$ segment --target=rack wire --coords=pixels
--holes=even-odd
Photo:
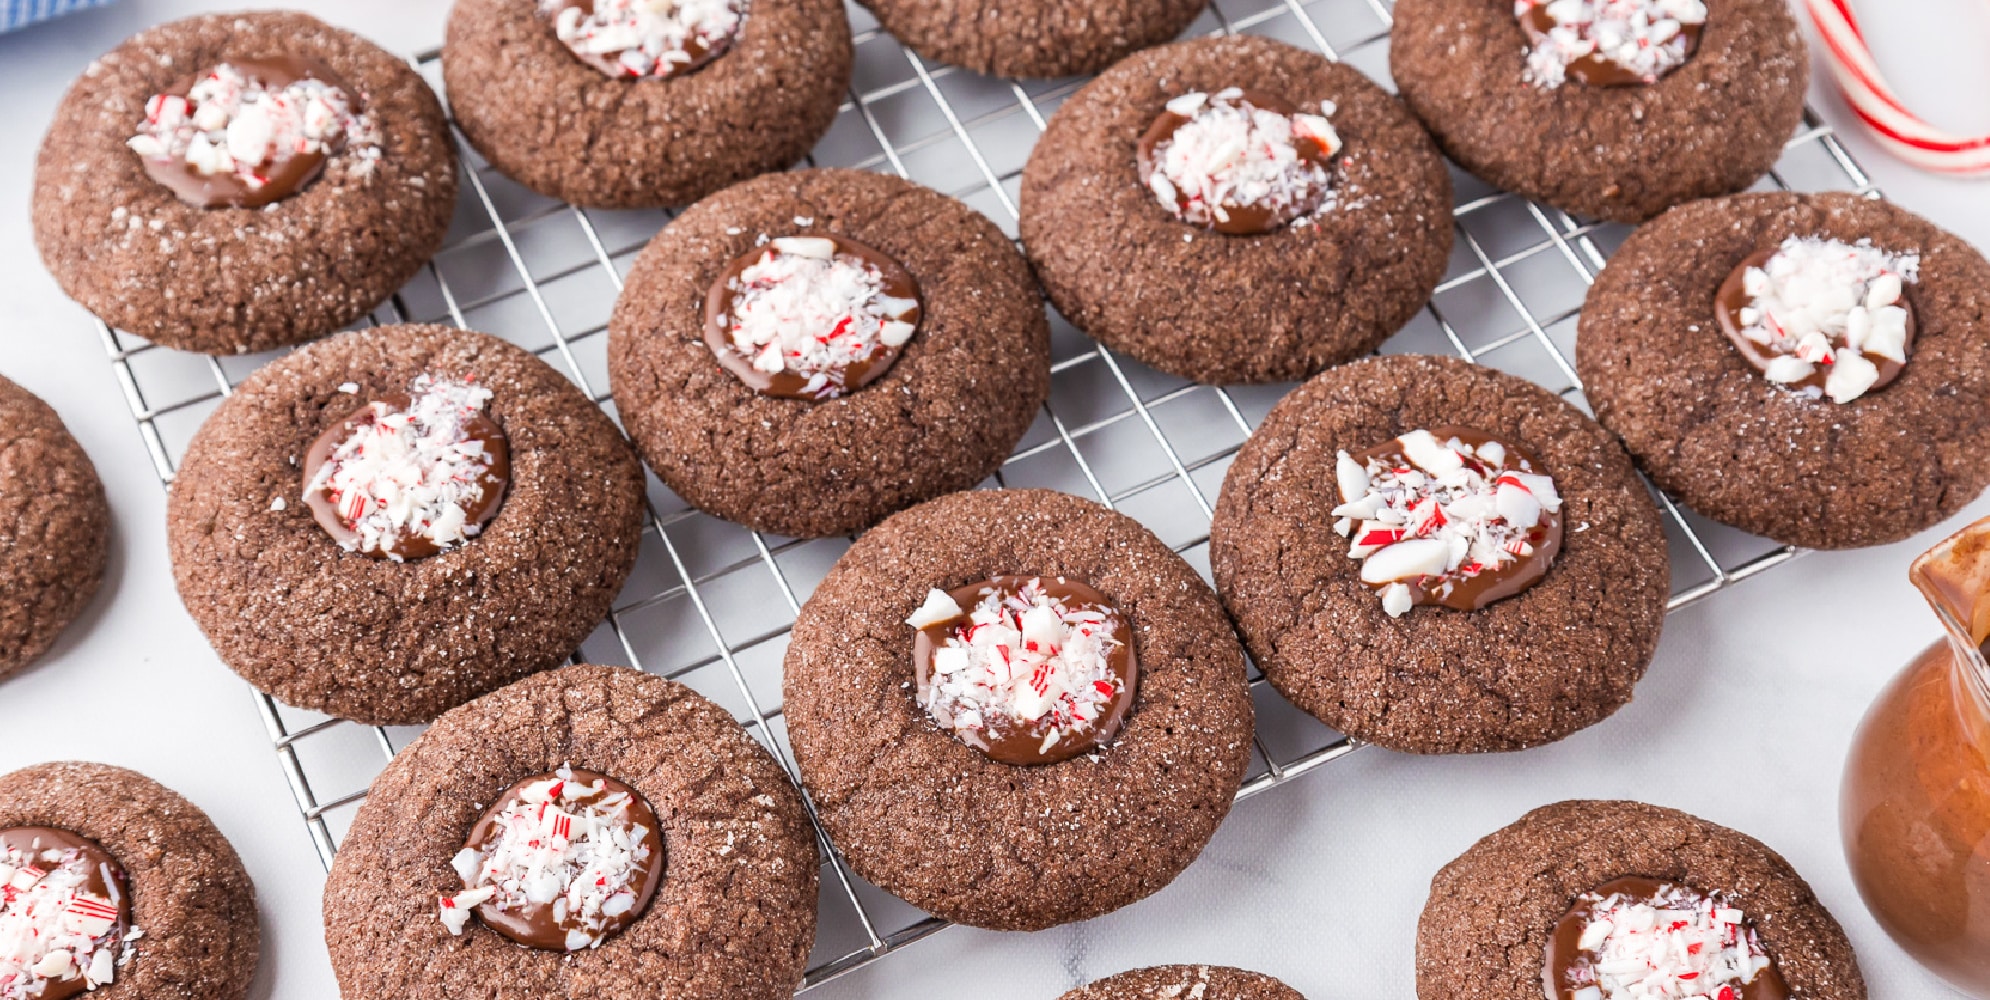
[[[639,564],[611,612],[574,659],[634,666],[685,682],[727,708],[794,774],[780,701],[780,663],[794,615],[849,540],[797,540],[758,535],[693,510],[653,478]],[[1236,449],[1289,386],[1213,387],[1190,384],[1104,350],[1053,315],[1053,388],[1049,402],[988,487],[1043,486],[1092,497],[1139,518],[1206,574],[1210,504]],[[628,265],[669,213],[585,211],[534,195],[491,170],[465,147],[464,196],[445,248],[417,279],[374,314],[372,322],[444,322],[493,333],[535,351],[614,415],[606,378],[605,321]],[[1458,238],[1450,266],[1426,311],[1383,347],[1385,353],[1450,353],[1532,379],[1587,409],[1570,357],[1582,294],[1629,228],[1587,221],[1489,188],[1456,170]],[[879,30],[867,11],[850,6],[858,59],[851,93],[809,164],[890,171],[945,191],[995,219],[1013,238],[1021,167],[1047,116],[1084,81],[1009,81],[928,64]],[[257,692],[254,699],[311,841],[327,867],[372,778],[421,727],[367,727],[291,708]],[[108,356],[161,482],[169,484],[189,436],[234,385],[277,354],[208,358],[175,352],[98,324]],[[820,928],[802,993],[930,935],[946,925],[869,885],[849,870],[825,835]],[[1216,0],[1189,33],[1256,32],[1310,47],[1359,67],[1385,86],[1390,0]],[[1666,518],[1673,573],[1670,608],[1691,604],[1800,554],[1699,518],[1654,490]],[[1252,670],[1259,733],[1241,799],[1291,781],[1358,747],[1282,701]],[[1816,115],[1809,112],[1762,189],[1875,192],[1870,179]],[[414,62],[439,90],[437,52]]]

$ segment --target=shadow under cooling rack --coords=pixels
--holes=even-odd
[[[638,565],[613,612],[584,644],[575,659],[633,666],[682,681],[725,706],[794,774],[780,698],[780,663],[796,611],[849,542],[765,537],[692,510],[650,476],[648,517]],[[1050,487],[1099,499],[1141,520],[1207,576],[1207,530],[1212,499],[1237,448],[1289,386],[1210,387],[1189,383],[1111,354],[1053,316],[1053,386],[1050,401],[988,487]],[[443,322],[490,332],[536,352],[615,414],[607,393],[605,324],[628,264],[669,213],[585,211],[543,198],[493,172],[465,147],[464,195],[446,247],[419,277],[373,315],[374,322]],[[1449,269],[1426,311],[1383,347],[1385,353],[1449,353],[1532,379],[1587,409],[1571,361],[1576,315],[1587,287],[1629,228],[1590,222],[1494,190],[1455,171],[1458,238]],[[852,5],[857,59],[853,91],[808,163],[890,171],[954,195],[998,222],[1013,238],[1021,166],[1049,114],[1083,81],[1004,81],[926,63],[878,31],[868,13]],[[311,839],[328,866],[372,776],[420,729],[366,727],[289,708],[257,694],[256,703]],[[234,384],[275,355],[209,358],[178,353],[100,326],[107,353],[161,481],[167,483],[193,430]],[[1217,0],[1190,33],[1251,32],[1318,49],[1362,69],[1387,87],[1388,4],[1380,0]],[[856,878],[826,839],[820,930],[803,991],[933,933],[945,925]],[[1671,607],[1681,607],[1794,557],[1797,552],[1703,520],[1654,492],[1666,516],[1673,571]],[[1243,798],[1291,780],[1351,751],[1356,745],[1283,702],[1253,670],[1251,681],[1260,726]],[[1809,113],[1762,189],[1873,191],[1869,179],[1817,117]],[[416,59],[423,74],[440,87],[434,52]]]

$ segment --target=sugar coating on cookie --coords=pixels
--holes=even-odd
[[[1687,886],[1634,877],[1618,879],[1579,896],[1556,927],[1543,973],[1554,986],[1556,1000],[1779,1000],[1789,992],[1746,914],[1723,893],[1704,893]]]
[[[664,78],[694,69],[723,52],[743,22],[743,0],[540,0],[541,15],[551,18],[557,37],[574,53],[606,74],[632,80]]]
[[[933,588],[906,623],[921,631],[914,644],[919,703],[943,730],[1006,763],[1052,763],[1097,747],[1113,736],[1130,702],[1135,676],[1125,617],[1093,588],[1065,577],[1004,576],[950,592]]]
[[[1708,14],[1703,0],[1515,0],[1514,12],[1531,40],[1524,79],[1538,87],[1557,88],[1568,78],[1596,86],[1651,84],[1685,63],[1692,54]]]
[[[1469,611],[1521,591],[1542,577],[1560,544],[1560,498],[1553,480],[1521,449],[1469,428],[1416,429],[1356,456],[1343,449],[1337,454],[1336,479],[1342,503],[1332,511],[1335,532],[1350,539],[1349,557],[1361,561],[1361,581],[1378,590],[1386,613],[1399,618],[1417,604],[1441,604]]]
[[[1855,242],[1790,235],[1775,249],[1757,252],[1744,260],[1716,292],[1717,311],[1724,329],[1768,381],[1816,398],[1826,396],[1838,403],[1848,403],[1891,381],[1906,367],[1915,317],[1903,297],[1905,285],[1918,281],[1919,253],[1891,253],[1864,239]]]
[[[129,943],[141,934],[131,923],[128,878],[120,864],[98,845],[65,831],[36,827],[0,829],[0,1000],[63,1000],[114,982],[117,968],[133,956]]]
[[[525,780],[507,791],[474,828],[465,847],[451,861],[466,888],[440,899],[439,917],[452,935],[461,935],[473,911],[490,926],[514,940],[535,947],[572,951],[595,947],[639,916],[660,880],[663,857],[656,814],[635,790],[602,774],[563,767],[551,774]]]
[[[1144,182],[1163,206],[1181,220],[1235,234],[1267,232],[1322,209],[1331,199],[1331,175],[1327,163],[1343,146],[1328,117],[1336,110],[1331,102],[1321,102],[1321,114],[1300,113],[1284,100],[1232,87],[1210,93],[1195,90],[1169,100],[1138,148]]]
[[[898,263],[877,250],[841,238],[788,236],[777,238],[731,262],[708,295],[708,341],[722,362],[758,391],[772,395],[811,399],[834,399],[878,377],[914,335],[922,311],[916,284]]]
[[[373,401],[319,438],[306,459],[304,497],[345,549],[400,561],[460,546],[479,533],[500,502],[509,467],[508,447],[502,432],[483,412],[494,394],[471,377],[442,379],[425,373],[415,379],[408,395]]]
[[[325,66],[305,60],[282,58],[219,63],[198,78],[184,94],[156,93],[145,104],[145,115],[127,144],[144,162],[149,173],[189,202],[204,207],[258,207],[295,193],[317,176],[326,157],[347,150],[354,156],[353,171],[362,176],[380,156],[380,131]]]

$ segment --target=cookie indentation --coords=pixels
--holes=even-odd
[[[1269,232],[1318,211],[1331,200],[1332,178],[1328,163],[1343,145],[1328,118],[1335,110],[1332,102],[1320,102],[1320,114],[1302,113],[1283,97],[1231,87],[1212,93],[1193,91],[1171,99],[1140,141],[1137,151],[1141,180],[1176,218],[1228,234],[1247,235]]]
[[[301,192],[323,172],[328,157],[350,150],[361,174],[380,156],[378,129],[361,109],[351,88],[321,62],[292,55],[221,62],[178,90],[153,95],[145,104],[145,117],[127,144],[141,159],[147,174],[187,203],[202,208],[258,208]]]
[[[664,874],[663,843],[656,814],[636,789],[602,773],[563,767],[555,772],[531,777],[508,788],[472,829],[465,846],[451,861],[465,888],[440,900],[440,918],[453,936],[462,934],[472,912],[486,925],[521,945],[550,950],[574,951],[596,947],[639,917],[653,896]]]
[[[942,729],[999,762],[1024,765],[1054,763],[1093,750],[1113,739],[1132,702],[1137,675],[1128,622],[1105,595],[1075,578],[1019,576],[999,576],[950,591],[933,590],[906,623],[918,630],[913,645],[918,702]]]
[[[720,363],[758,393],[785,398],[831,400],[881,377],[916,331],[923,311],[917,282],[902,264],[884,252],[841,236],[788,236],[775,239],[730,261],[707,293],[705,338]]]
[[[1579,896],[1553,928],[1544,966],[1545,987],[1553,1000],[1786,1000],[1790,991],[1745,912],[1726,893],[1704,893],[1688,886],[1633,875],[1615,879]]]
[[[132,927],[129,880],[122,866],[98,844],[69,832],[45,827],[0,828],[0,1000],[66,1000],[114,982],[118,967],[132,957],[125,941],[138,935]]]
[[[540,0],[540,14],[550,20],[557,36],[576,57],[606,75],[624,80],[661,79],[692,72],[722,55],[731,45],[743,21],[743,0]]]
[[[1416,429],[1354,455],[1339,450],[1335,475],[1342,502],[1333,512],[1336,532],[1352,540],[1348,556],[1362,562],[1361,581],[1380,592],[1385,612],[1398,618],[1420,603],[1472,611],[1521,592],[1545,576],[1562,541],[1561,500],[1552,478],[1523,449],[1467,427],[1440,427],[1435,430]]]
[[[1915,332],[1915,316],[1904,296],[1904,285],[1918,281],[1919,253],[1888,253],[1865,238],[1851,244],[1837,239],[1790,236],[1778,246],[1753,252],[1724,280],[1716,295],[1716,312],[1722,328],[1739,351],[1769,381],[1814,399],[1825,396],[1845,404],[1892,382],[1905,369]]]
[[[1678,68],[1693,55],[1708,14],[1703,0],[1515,0],[1515,14],[1531,42],[1525,79],[1536,86],[1553,89],[1569,78],[1584,84],[1603,87],[1647,85]]]
[[[372,402],[325,431],[312,445],[304,462],[305,497],[320,525],[346,550],[398,562],[432,555],[466,544],[498,513],[510,478],[509,444],[502,429],[483,410],[494,394],[471,379],[456,380],[423,374],[415,379],[409,394],[392,394]]]

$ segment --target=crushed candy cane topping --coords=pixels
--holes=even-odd
[[[1653,896],[1587,893],[1577,899],[1590,908],[1577,945],[1580,953],[1565,974],[1564,985],[1571,988],[1574,1000],[1741,1000],[1741,986],[1751,983],[1773,964],[1741,910],[1730,905],[1720,894],[1705,895],[1684,886],[1662,885]]]
[[[652,868],[662,862],[653,811],[632,790],[612,785],[604,777],[563,767],[552,775],[519,785],[486,819],[490,831],[482,843],[464,847],[451,861],[466,888],[440,900],[439,917],[452,935],[460,935],[476,907],[487,906],[528,923],[544,923],[555,935],[553,940],[528,942],[573,951],[597,946],[636,917],[653,885]]]
[[[707,54],[725,47],[743,21],[743,0],[594,0],[590,3],[573,0],[541,0],[542,11],[553,19],[557,37],[573,51],[629,78],[664,78],[700,64]]]
[[[1220,228],[1246,215],[1267,217],[1267,225],[1251,225],[1248,231],[1263,231],[1313,212],[1325,202],[1332,179],[1326,163],[1343,145],[1328,117],[1335,111],[1331,102],[1321,102],[1321,114],[1287,113],[1258,105],[1239,88],[1227,88],[1214,93],[1190,92],[1167,101],[1166,112],[1184,120],[1153,142],[1145,181],[1157,200],[1185,222]]]
[[[1906,364],[1912,319],[1903,297],[1903,285],[1918,280],[1919,254],[1886,252],[1863,239],[1852,245],[1836,239],[1788,237],[1766,261],[1743,272],[1742,287],[1748,301],[1733,316],[1739,335],[1758,346],[1769,357],[1762,374],[1769,381],[1792,388],[1804,383],[1807,395],[1824,395],[1841,404],[1858,399],[1880,382],[1882,364]]]
[[[305,498],[323,492],[352,536],[341,543],[349,551],[381,553],[397,560],[403,539],[421,539],[438,551],[462,544],[482,530],[470,513],[486,500],[486,478],[497,458],[485,439],[474,433],[471,422],[480,416],[494,393],[470,380],[459,381],[422,374],[414,381],[404,409],[376,400],[349,421],[353,430],[334,446],[306,483]]]
[[[1704,0],[1514,0],[1515,15],[1530,27],[1533,44],[1527,56],[1526,81],[1537,86],[1554,89],[1574,74],[1592,83],[1629,82],[1651,83],[1685,63],[1694,50],[1695,34],[1708,18]],[[1603,79],[1588,78],[1582,68],[1594,65]]]
[[[352,97],[338,86],[308,77],[274,88],[234,65],[223,62],[196,82],[185,97],[160,93],[147,100],[146,116],[126,145],[149,161],[182,162],[200,175],[231,175],[251,192],[270,183],[273,166],[296,156],[328,156],[346,149],[356,157],[355,167],[363,173],[380,156],[378,131],[369,117],[356,109]]]
[[[985,748],[1011,733],[1041,734],[1024,755],[1033,760],[1062,759],[1052,753],[1067,740],[1077,744],[1109,715],[1114,702],[1127,693],[1126,680],[1114,670],[1113,657],[1122,644],[1123,619],[1113,607],[1063,597],[1073,589],[1063,578],[998,578],[982,588],[979,603],[966,610],[949,593],[934,588],[906,623],[921,630],[954,622],[933,646],[929,671],[920,692],[922,705],[937,723],[972,745]]]
[[[1348,556],[1361,562],[1360,580],[1379,590],[1384,609],[1393,618],[1407,613],[1422,593],[1443,599],[1455,588],[1493,581],[1499,573],[1544,554],[1551,520],[1563,503],[1552,478],[1538,472],[1514,449],[1488,438],[1471,444],[1452,431],[1441,436],[1419,428],[1404,434],[1363,461],[1342,450],[1337,456],[1336,477],[1342,503],[1333,510],[1335,532],[1351,540]]]
[[[89,991],[113,981],[116,967],[128,957],[125,941],[137,937],[136,931],[125,932],[125,902],[117,896],[121,875],[110,870],[81,848],[45,846],[38,839],[25,846],[0,848],[0,1000],[31,1000],[47,993],[51,984],[66,983]],[[112,891],[109,897],[90,890],[93,877]]]
[[[842,250],[835,239],[816,237],[777,237],[725,287],[731,292],[730,310],[720,318],[728,345],[756,371],[770,377],[786,372],[804,381],[797,395],[825,399],[842,395],[849,387],[853,368],[884,360],[906,344],[916,331],[920,305],[916,298],[890,295],[884,271],[860,254]]]

